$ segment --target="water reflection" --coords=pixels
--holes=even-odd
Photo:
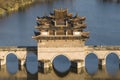
[[[28,72],[32,74],[34,74],[38,72],[38,65],[37,56],[33,53],[29,53],[26,58],[26,67]]]
[[[98,1],[106,3],[120,3],[120,0],[98,0]]]
[[[116,76],[119,70],[119,57],[114,53],[109,54],[106,58],[106,69],[109,74],[114,76],[115,74]]]
[[[98,70],[98,59],[96,55],[92,53],[88,55],[87,55],[85,59],[85,67],[88,73],[92,75],[93,74],[95,74]]]
[[[39,72],[35,74],[30,74],[26,72],[25,68],[20,71],[19,71],[15,74],[14,75],[10,74],[9,74],[4,70],[3,69],[6,67],[2,66],[2,70],[0,71],[0,80],[114,80],[116,79],[112,79],[107,75],[108,74],[104,72],[106,71],[100,71],[98,70],[97,74],[93,75],[95,76],[87,74],[84,70],[84,68],[81,68],[83,72],[80,74],[76,74],[72,72],[69,72],[69,74],[63,77],[60,77],[57,75],[56,74],[54,71],[51,71],[51,73],[45,74]],[[119,80],[120,78],[120,76],[118,76],[117,80]]]
[[[39,4],[38,4],[31,7],[23,12],[21,11],[15,13],[5,18],[1,19],[0,20],[0,45],[3,46],[31,46],[36,45],[36,42],[30,37],[34,35],[34,26],[36,26],[36,20],[35,20],[37,16],[44,16],[45,14],[47,15],[51,12],[52,12],[54,8],[68,8],[69,12],[70,12],[74,13],[72,14],[75,15],[77,11],[79,15],[82,16],[86,16],[87,19],[88,31],[90,31],[90,38],[87,42],[86,44],[91,45],[120,45],[120,39],[119,35],[120,31],[119,23],[120,19],[120,8],[119,10],[120,5],[114,4],[115,5],[107,4],[100,4],[98,3],[102,3],[97,0],[93,0],[89,1],[85,0],[50,0],[51,2],[41,0],[44,2]],[[113,27],[114,26],[116,27]]]
[[[27,80],[39,80],[38,77],[38,73],[33,74],[27,73]]]
[[[7,69],[10,74],[15,74],[18,70],[18,66],[19,68],[18,64],[19,66],[18,60],[16,56],[17,55],[15,55],[12,53],[11,53],[7,55],[6,59],[6,63]]]

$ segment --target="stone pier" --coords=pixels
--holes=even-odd
[[[83,66],[84,68],[83,64],[83,60],[75,60],[71,61],[71,71],[77,73],[81,73],[81,70]]]
[[[105,60],[103,59],[99,59],[98,66],[101,71],[102,69],[102,67],[105,66]]]
[[[52,69],[52,62],[51,64],[50,60],[42,60],[37,62],[40,64],[38,65],[39,71],[40,72],[45,73],[49,73]]]

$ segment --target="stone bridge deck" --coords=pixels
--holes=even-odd
[[[37,47],[35,46],[8,46],[4,47],[0,47],[0,51],[37,51]]]

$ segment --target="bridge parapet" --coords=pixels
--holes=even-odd
[[[90,50],[120,50],[120,46],[87,46],[87,49]]]
[[[37,51],[37,47],[35,46],[29,46],[31,47],[27,46],[8,46],[6,47],[0,47],[0,51]]]

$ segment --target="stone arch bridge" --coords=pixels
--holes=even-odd
[[[17,47],[15,46],[12,46],[8,47],[0,47],[0,63],[1,65],[5,65],[6,63],[6,59],[7,55],[12,53],[12,54],[16,55],[16,56],[20,62],[21,66],[22,65],[25,63],[26,57],[29,53],[33,53],[37,55],[37,47],[33,46],[34,47],[30,46],[32,47],[22,46]]]
[[[56,56],[61,55],[62,55],[66,56],[69,60],[73,61],[76,60],[74,61],[78,60],[82,62],[82,65],[80,66],[85,66],[85,60],[86,56],[90,54],[91,53],[95,54],[98,58],[99,60],[99,64],[101,65],[105,65],[106,63],[106,58],[109,54],[113,53],[117,55],[119,58],[120,56],[120,46],[86,46],[82,47],[68,47],[70,48],[66,47],[62,48],[64,47],[59,48],[61,47],[57,48],[40,48],[38,51],[38,60],[50,60],[51,62],[52,64],[52,62]]]
[[[84,64],[86,56],[90,54],[90,53],[94,53],[98,58],[101,65],[105,65],[106,63],[106,56],[110,54],[111,53],[115,53],[119,58],[120,56],[120,46],[86,46],[82,47],[84,46],[80,47],[66,47],[62,48],[64,47],[59,48],[61,47],[45,48],[47,47],[43,48],[43,47],[39,49],[38,47],[38,50],[36,46],[26,47],[28,46],[23,46],[21,47],[0,47],[0,59],[1,65],[7,64],[6,63],[6,56],[11,53],[15,54],[20,61],[21,63],[19,64],[23,65],[25,63],[26,57],[29,53],[33,53],[37,55],[38,57],[38,61],[47,60],[49,60],[52,64],[52,62],[56,56],[60,55],[64,55],[65,56],[70,60],[72,61],[73,60],[79,60],[83,62],[82,66],[85,66],[85,64]]]

